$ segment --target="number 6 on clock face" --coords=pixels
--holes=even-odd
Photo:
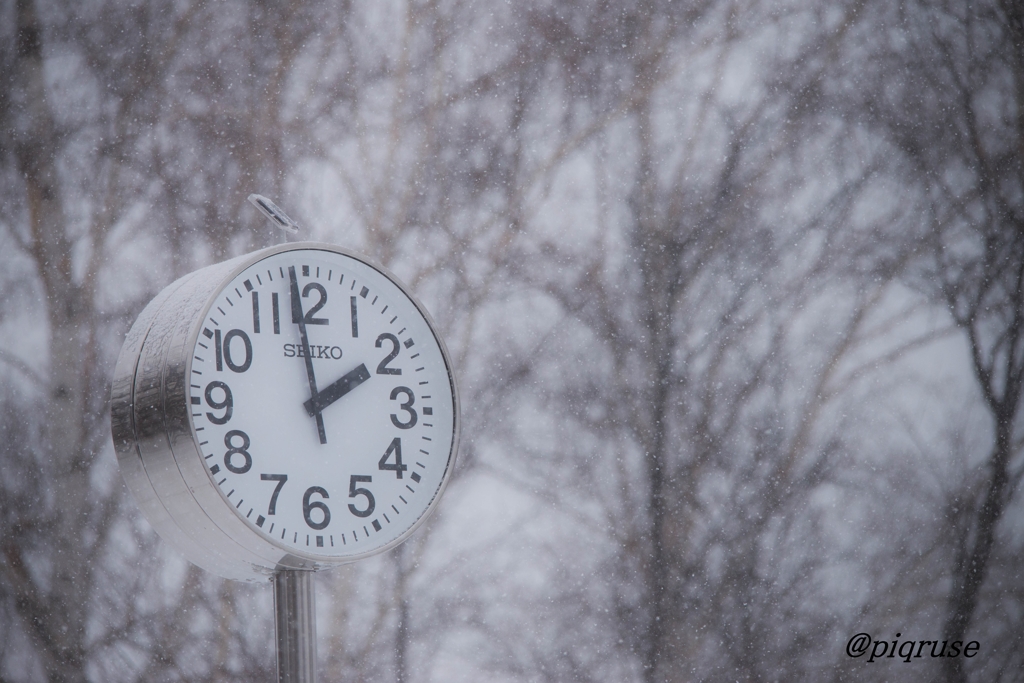
[[[175,295],[197,309],[182,350],[183,402],[193,448],[172,447],[183,481],[161,482],[150,475],[149,451],[135,419],[132,437],[139,446],[133,451],[122,443],[117,450],[130,488],[143,500],[153,496],[163,504],[144,506],[169,533],[192,560],[224,575],[269,572],[281,566],[318,567],[354,560],[398,544],[410,533],[433,507],[450,476],[459,438],[458,396],[447,353],[424,309],[388,272],[358,256],[325,244],[294,244],[268,249],[214,268],[206,285],[199,270],[149,315],[146,342],[136,344],[138,356],[145,356],[150,339],[187,304],[173,305]],[[130,378],[116,379],[141,396],[144,366]],[[199,515],[213,522],[201,533],[188,527]],[[244,549],[225,559],[232,551],[218,532]],[[175,491],[191,490],[193,500],[173,498]],[[115,418],[115,443],[127,429]],[[135,467],[131,455],[142,458],[143,468]]]

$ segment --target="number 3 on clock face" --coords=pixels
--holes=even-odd
[[[388,273],[349,253],[323,246],[292,245],[271,250],[241,267],[211,299],[193,331],[194,342],[187,372],[192,435],[206,472],[225,503],[258,537],[293,555],[331,562],[355,559],[394,545],[410,533],[432,506],[449,478],[458,438],[458,402],[448,357],[424,310]]]

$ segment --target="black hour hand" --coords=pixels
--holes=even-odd
[[[331,384],[305,402],[304,406],[310,416],[314,416],[318,414],[325,408],[344,396],[356,387],[370,378],[370,374],[364,364],[361,364]]]

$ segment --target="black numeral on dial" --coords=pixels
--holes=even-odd
[[[231,472],[237,474],[243,474],[249,471],[252,465],[252,458],[247,450],[250,445],[250,440],[247,434],[240,430],[230,430],[225,436],[224,442],[227,449],[224,458],[225,467]],[[243,459],[240,467],[232,463],[235,455],[240,455]],[[236,446],[232,443],[236,438],[241,438],[241,446]]]
[[[401,438],[395,437],[379,461],[378,468],[383,471],[394,471],[397,479],[403,479],[403,474],[408,468],[402,461]],[[387,462],[393,454],[395,463]]]
[[[400,405],[400,409],[408,414],[408,419],[404,421],[400,420],[397,414],[392,413],[390,417],[393,424],[400,429],[408,429],[413,427],[417,422],[418,417],[416,412],[412,407],[414,403],[415,399],[413,392],[408,388],[403,386],[398,386],[393,389],[390,395],[391,400],[395,400],[399,394],[405,394],[408,400]]]
[[[276,481],[277,483],[271,496],[267,514],[268,516],[276,514],[276,505],[280,492],[288,478],[286,474],[261,474],[261,480],[266,481]]]
[[[280,334],[280,313],[279,296],[277,292],[273,292],[271,295],[272,307],[272,312],[273,334]]]
[[[223,416],[218,416],[210,412],[205,413],[207,417],[212,424],[223,425],[231,419],[233,410],[233,399],[231,391],[227,384],[221,381],[216,380],[209,383],[204,391],[206,401],[213,410],[225,410]],[[221,389],[224,393],[223,399],[219,401],[214,398],[214,390]]]
[[[248,335],[240,329],[233,329],[224,334],[222,339],[221,332],[218,328],[215,332],[215,347],[216,371],[222,371],[225,364],[232,371],[238,373],[245,372],[251,366],[253,349]],[[241,339],[244,352],[244,361],[240,363],[236,362],[232,349],[238,346],[231,343],[237,338]]]
[[[357,296],[350,296],[351,326],[352,338],[358,338],[358,326],[357,303]]]
[[[251,292],[252,303],[253,329],[254,334],[259,334],[261,330],[260,326],[259,303],[259,298],[257,290]]]
[[[365,518],[372,514],[375,508],[375,498],[368,489],[355,486],[359,483],[368,483],[372,482],[372,477],[367,475],[351,475],[350,480],[349,498],[355,498],[361,496],[365,497],[367,502],[367,507],[362,510],[358,509],[355,505],[350,503],[348,507],[351,513],[358,517]]]
[[[327,505],[322,501],[311,501],[310,499],[313,494],[317,494],[326,499],[330,498],[327,492],[324,488],[318,486],[314,486],[307,489],[303,497],[303,514],[306,522],[313,530],[322,530],[330,524],[331,515]],[[315,522],[312,518],[311,514],[313,510],[319,510],[323,515],[321,521]]]
[[[400,343],[396,336],[390,333],[382,333],[377,338],[375,344],[375,348],[382,348],[382,342],[386,340],[392,343],[392,350],[378,365],[376,370],[377,374],[395,375],[402,375],[401,369],[388,367],[388,364],[399,355],[400,347]]]
[[[313,315],[323,308],[327,301],[327,291],[321,284],[314,282],[310,282],[302,289],[302,298],[308,298],[311,291],[316,291],[319,296],[318,301],[302,316],[302,322],[306,325],[328,325],[329,322],[327,318],[317,318]],[[299,312],[293,310],[293,324],[298,324],[297,313]]]

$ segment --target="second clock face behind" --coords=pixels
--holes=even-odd
[[[457,405],[446,355],[420,307],[382,271],[350,255],[324,249],[296,248],[273,254],[245,268],[218,293],[198,327],[189,373],[193,434],[209,474],[225,500],[250,527],[277,546],[295,555],[337,561],[373,553],[403,538],[429,510],[446,481],[457,436]]]

